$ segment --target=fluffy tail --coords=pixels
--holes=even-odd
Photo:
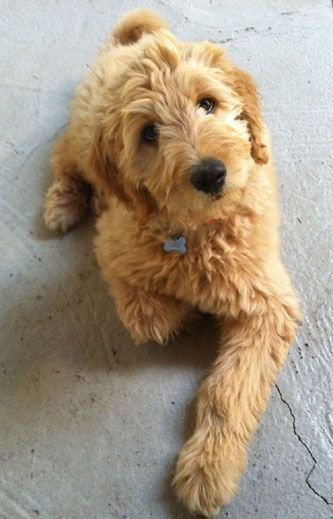
[[[152,33],[161,29],[169,29],[167,22],[161,18],[158,14],[153,11],[144,9],[138,9],[129,12],[121,18],[112,35],[113,42],[116,44],[127,45],[137,42],[143,35],[143,34]]]

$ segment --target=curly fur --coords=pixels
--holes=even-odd
[[[268,132],[261,115],[257,90],[250,76],[233,65],[222,49],[208,42],[186,43],[177,41],[161,18],[151,11],[134,11],[123,18],[105,45],[88,75],[76,90],[68,128],[55,146],[52,160],[54,183],[46,196],[45,219],[49,228],[64,232],[80,221],[86,213],[89,198],[84,185],[89,184],[103,203],[97,225],[96,254],[103,275],[115,300],[119,316],[137,344],[152,339],[162,344],[179,331],[195,310],[214,314],[221,324],[221,336],[218,356],[198,395],[195,430],[181,452],[177,463],[174,485],[177,495],[191,511],[211,517],[236,493],[239,479],[245,468],[247,445],[266,406],[272,384],[285,360],[300,317],[298,303],[280,257],[278,228],[279,224],[277,190]],[[214,200],[194,189],[188,179],[191,168],[203,157],[215,157],[226,165],[227,175],[222,199]],[[163,244],[172,234],[182,234],[187,240],[186,255],[164,253]],[[159,127],[158,144],[142,141],[142,128],[153,122]],[[201,98],[208,96],[216,101],[215,113],[207,114],[198,104]]]

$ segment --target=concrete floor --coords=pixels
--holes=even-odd
[[[186,519],[190,516],[176,503],[169,484],[177,452],[192,428],[194,394],[214,355],[215,337],[208,322],[195,334],[182,336],[176,343],[164,348],[151,344],[136,350],[119,322],[98,271],[92,251],[93,223],[89,222],[64,238],[52,238],[44,229],[41,214],[44,193],[50,182],[49,154],[52,143],[66,123],[72,91],[119,15],[140,3],[130,0],[30,0],[1,0],[1,30],[0,185],[1,280],[0,417],[0,518],[71,518]],[[210,39],[227,47],[235,62],[252,72],[260,85],[266,117],[272,131],[277,167],[280,178],[283,218],[284,256],[302,300],[305,320],[285,368],[273,390],[270,405],[251,446],[248,471],[242,480],[238,497],[221,512],[220,518],[313,519],[333,517],[332,391],[332,163],[332,14],[329,0],[258,0],[252,3],[239,0],[149,1],[144,5],[155,7],[169,19],[177,35],[184,39]]]

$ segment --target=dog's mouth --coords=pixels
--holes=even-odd
[[[214,194],[210,196],[211,201],[213,201],[213,202],[221,200],[223,198],[224,194],[223,192],[215,194]]]

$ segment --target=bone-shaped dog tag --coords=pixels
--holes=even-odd
[[[185,254],[186,252],[186,238],[185,238],[181,236],[180,237],[172,238],[169,239],[164,242],[163,247],[164,251],[168,253],[171,252],[176,252],[180,254]]]

